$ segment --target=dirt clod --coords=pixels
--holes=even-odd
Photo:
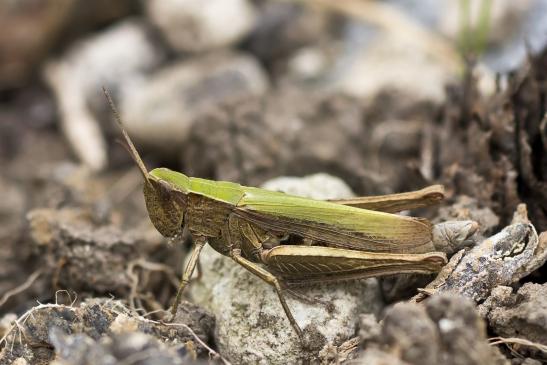
[[[132,235],[123,233],[117,228],[113,226],[100,226],[93,223],[90,215],[87,211],[67,209],[61,210],[40,209],[29,212],[28,216],[32,238],[41,251],[43,264],[48,272],[53,275],[54,285],[67,289],[88,291],[92,290],[99,293],[117,293],[122,295],[127,294],[130,287],[130,278],[126,271],[127,263],[137,258],[139,254],[139,247]]]
[[[366,341],[364,351],[358,359],[358,364],[385,364],[389,363],[422,364],[426,365],[443,364],[463,365],[476,364],[509,365],[508,361],[493,347],[488,344],[486,336],[486,326],[476,310],[473,302],[463,297],[451,294],[442,294],[428,300],[425,306],[411,303],[399,303],[389,308],[386,312],[380,335],[376,340]]]
[[[142,361],[156,357],[166,358],[174,364],[185,363],[210,350],[203,347],[200,341],[207,341],[214,318],[195,305],[182,304],[183,310],[190,314],[188,318],[201,317],[201,321],[175,324],[167,324],[147,319],[130,310],[119,301],[108,299],[90,299],[77,306],[57,304],[41,304],[30,309],[11,324],[1,341],[4,346],[0,355],[0,364],[8,364],[18,358],[23,358],[30,363],[42,363],[51,361],[55,357],[63,364],[90,364],[107,363],[113,359],[117,361],[129,361],[139,352],[138,360]]]
[[[547,303],[544,301],[547,296],[547,284],[541,284],[527,283],[513,293],[511,288],[507,287],[498,287],[486,301],[482,306],[482,310],[492,329],[498,336],[505,337],[516,337],[525,339],[540,344],[547,345]],[[533,348],[525,346],[521,346],[525,353],[530,352],[536,355],[542,355],[544,359],[546,354],[542,354]]]

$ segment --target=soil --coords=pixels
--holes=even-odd
[[[419,189],[432,184],[444,184],[447,197],[441,206],[410,212],[437,222],[449,220],[475,220],[481,225],[470,247],[458,252],[441,275],[391,277],[380,280],[381,301],[388,306],[381,313],[356,315],[354,335],[326,345],[305,358],[311,363],[402,364],[536,364],[547,360],[547,270],[545,264],[547,245],[547,49],[533,54],[517,69],[502,76],[506,84],[491,95],[482,94],[474,62],[466,61],[464,77],[445,86],[448,94],[443,102],[419,99],[387,88],[366,99],[297,79],[291,72],[289,62],[294,53],[306,47],[326,48],[330,57],[337,52],[344,16],[316,12],[290,4],[255,1],[253,5],[261,25],[222,47],[254,57],[271,84],[258,93],[217,92],[233,84],[202,78],[199,85],[188,85],[206,95],[220,95],[184,121],[190,126],[182,144],[157,149],[152,141],[140,140],[146,165],[171,167],[192,176],[258,186],[278,176],[302,176],[322,172],[341,178],[356,195],[385,194]],[[0,68],[0,330],[0,364],[152,364],[227,363],[231,360],[219,350],[214,313],[185,300],[172,321],[169,312],[192,240],[186,232],[175,240],[164,239],[149,221],[141,189],[141,176],[123,148],[115,142],[118,133],[108,121],[105,105],[93,110],[97,94],[83,102],[105,139],[110,164],[98,171],[84,164],[72,146],[86,140],[66,132],[66,115],[58,105],[61,97],[42,80],[43,68],[53,59],[58,61],[68,49],[132,16],[147,18],[146,11],[126,2],[101,15],[98,9],[68,11],[50,24],[51,8],[24,15],[42,23],[44,41],[30,40],[12,53],[22,62],[16,73]],[[176,60],[200,62],[201,53],[180,53],[168,48],[159,30],[152,27],[150,40],[167,54],[159,69]],[[477,249],[484,241],[518,229],[520,235],[495,252]],[[130,92],[115,84],[114,92],[117,102],[132,97]],[[146,74],[135,74],[134,89]],[[5,49],[8,39],[0,38],[0,53]]]

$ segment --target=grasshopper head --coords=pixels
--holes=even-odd
[[[145,182],[143,190],[147,209],[151,221],[157,230],[165,237],[174,237],[182,233],[184,221],[184,215],[186,208],[186,195],[174,189],[169,183],[164,180],[151,178]]]
[[[185,175],[165,169],[155,169],[149,173],[129,136],[123,127],[122,121],[108,91],[103,86],[103,90],[126,142],[130,155],[138,167],[144,179],[144,195],[147,209],[151,220],[156,229],[164,236],[169,237],[174,237],[181,233],[183,229],[184,217],[186,206],[186,196],[185,192],[189,185],[189,180]]]
[[[187,198],[186,193],[189,188],[189,181],[188,177],[181,173],[164,168],[157,168],[150,172],[144,186],[144,195],[149,216],[156,229],[165,237],[173,237],[181,233],[184,222],[184,216],[187,204]]]

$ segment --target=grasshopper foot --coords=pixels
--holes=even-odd
[[[170,309],[168,314],[166,314],[166,318],[165,322],[170,323],[174,323],[175,321],[177,310],[173,305]]]

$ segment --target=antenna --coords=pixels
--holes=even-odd
[[[105,95],[111,109],[115,117],[117,123],[120,128],[123,135],[128,146],[130,155],[138,167],[145,180],[148,182],[149,180],[149,175],[145,165],[140,156],[128,134],[124,128],[122,121],[108,90],[103,85],[102,89]]]

